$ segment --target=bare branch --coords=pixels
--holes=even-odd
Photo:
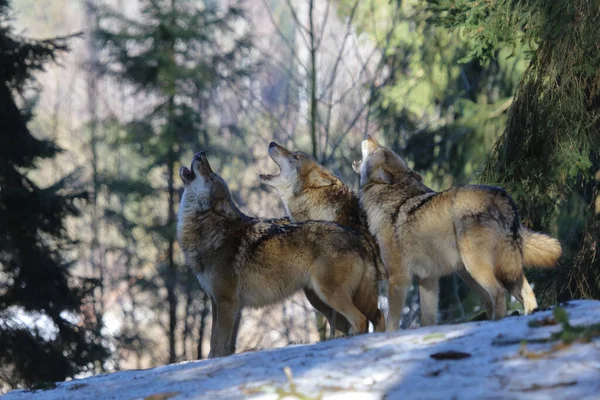
[[[316,66],[316,53],[315,42],[314,21],[313,16],[314,0],[310,0],[309,4],[310,44],[311,69],[310,80],[311,84],[310,97],[310,131],[312,142],[312,155],[316,160],[318,157],[318,145],[316,136],[317,102],[317,98],[316,89],[317,85]]]
[[[321,35],[317,43],[316,48],[319,49],[322,41],[325,35],[324,36],[325,29],[328,19],[331,4],[331,0],[327,0],[327,5],[324,16],[323,21],[321,25]]]
[[[240,98],[244,98],[245,94],[249,94],[252,100],[260,105],[260,110],[266,115],[267,115],[270,122],[275,124],[279,130],[279,131],[284,133],[289,134],[288,129],[281,124],[281,118],[276,115],[270,111],[267,105],[251,90],[242,91],[234,85],[228,81],[226,81],[228,85],[232,91],[240,96]],[[266,142],[270,142],[272,138],[267,138],[262,135],[260,131],[256,133]],[[242,105],[244,104],[240,104],[241,107],[245,112],[247,108]],[[249,112],[248,115],[252,115]]]
[[[391,43],[391,39],[392,35],[396,28],[399,18],[400,13],[398,12],[398,8],[394,8],[395,13],[393,19],[392,18],[393,23],[386,36],[386,44],[382,51],[381,58],[378,66],[376,70],[375,77],[371,81],[371,88],[370,86],[368,105],[367,114],[365,124],[365,129],[363,135],[364,137],[368,132],[371,113],[371,108],[373,103],[376,81],[378,80],[379,76],[385,65],[386,58],[385,57],[386,52],[389,47]]]
[[[273,54],[259,48],[255,46],[251,47],[255,49],[262,55],[269,60],[274,62],[273,66],[278,68],[283,71],[287,72],[289,78],[295,83],[300,86],[303,84],[295,75],[294,71],[289,67],[285,65],[282,61],[273,56]]]
[[[333,85],[337,76],[337,70],[342,57],[344,53],[346,43],[349,36],[352,30],[352,24],[357,7],[359,3],[359,0],[357,0],[352,8],[350,15],[347,22],[346,31],[343,41],[335,61],[329,81],[324,90],[323,93],[327,92]],[[330,101],[328,106],[327,113],[325,128],[326,141],[325,142],[325,153],[329,142],[330,131],[331,117],[333,106],[332,102]],[[333,95],[329,98],[333,99]]]
[[[325,159],[324,163],[326,164],[330,162],[342,141],[343,141],[350,132],[357,122],[364,111],[367,107],[369,103],[365,103],[357,112],[347,128],[339,137],[337,141],[332,146],[331,154]]]
[[[364,72],[370,78],[371,86],[370,84],[369,97],[367,103],[363,105],[352,120],[347,128],[333,145],[332,148],[331,153],[326,160],[329,161],[334,155],[337,149],[343,140],[355,126],[365,109],[367,109],[367,115],[365,127],[365,132],[368,130],[369,118],[371,114],[371,107],[373,102],[375,89],[378,87],[376,82],[385,65],[385,54],[391,43],[391,38],[399,20],[399,14],[396,7],[393,19],[393,23],[386,36],[385,45],[382,49],[378,43],[367,59],[364,61],[357,50],[357,55],[361,60],[362,66],[359,78]],[[375,71],[375,75],[372,79],[368,71],[368,66],[375,50],[381,50],[381,58]],[[340,100],[348,94],[352,88],[347,91],[341,96]]]
[[[308,71],[308,67],[303,64],[301,59],[296,52],[294,44],[289,41],[285,36],[285,35],[276,21],[271,9],[266,0],[262,0],[263,4],[267,10],[271,21],[281,39],[288,45],[291,50],[293,55],[301,66],[303,67],[305,71]]]
[[[311,47],[308,42],[308,40],[304,34],[304,32],[305,32],[311,36],[312,28],[311,26],[310,31],[301,23],[290,0],[286,0],[286,2],[289,8],[295,23],[300,28],[299,32],[307,48]]]
[[[349,17],[347,23],[346,29],[346,33],[343,40],[339,51],[333,66],[331,76],[329,82],[326,86],[324,90],[325,91],[329,90],[335,80],[337,74],[337,70],[345,49],[346,42],[352,31],[352,24],[355,14],[358,5],[360,0],[356,0],[356,1],[352,9]]]

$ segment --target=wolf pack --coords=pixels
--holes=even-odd
[[[436,325],[438,312],[439,278],[456,272],[480,297],[489,318],[493,320],[506,316],[506,292],[521,302],[525,315],[537,308],[536,297],[523,272],[524,267],[554,267],[561,254],[560,242],[550,236],[527,229],[521,223],[517,207],[507,192],[498,187],[462,184],[437,193],[424,184],[420,175],[411,169],[399,155],[368,135],[361,143],[362,160],[353,162],[353,170],[360,175],[359,194],[355,193],[335,175],[304,152],[289,150],[271,141],[267,152],[280,169],[277,175],[260,174],[259,181],[274,188],[283,203],[287,215],[283,218],[263,219],[246,216],[235,203],[226,182],[212,168],[204,152],[195,153],[190,166],[181,166],[180,176],[184,186],[178,217],[177,234],[187,265],[193,269],[203,290],[210,296],[212,309],[212,328],[209,358],[226,356],[235,353],[237,336],[243,307],[262,307],[279,302],[301,290],[313,307],[328,320],[332,337],[337,330],[345,334],[366,334],[371,323],[375,332],[396,331],[402,319],[407,291],[414,280],[418,283],[421,325]],[[387,286],[388,314],[386,319],[378,305],[381,286]]]

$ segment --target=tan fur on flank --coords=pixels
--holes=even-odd
[[[345,317],[350,323],[354,333],[366,333],[368,320],[374,323],[378,332],[386,328],[377,305],[378,294],[373,257],[366,248],[368,244],[363,236],[334,223],[317,221],[298,224],[282,221],[251,218],[242,213],[233,202],[227,185],[211,168],[203,152],[194,157],[191,168],[181,167],[180,174],[185,186],[180,206],[177,228],[178,239],[185,254],[186,264],[196,272],[202,289],[210,296],[213,308],[213,324],[210,357],[226,356],[235,352],[235,343],[243,307],[261,307],[281,301],[301,289],[311,288],[322,301]]]
[[[419,175],[410,169],[398,155],[377,143],[373,138],[367,137],[362,144],[362,161],[354,163],[353,169],[361,174],[360,203],[366,213],[370,231],[378,242],[384,263],[389,271],[389,317],[387,322],[388,330],[397,330],[401,316],[407,288],[413,277],[419,282],[422,325],[436,324],[438,293],[438,279],[455,271],[482,297],[490,318],[502,318],[506,313],[505,293],[506,289],[523,304],[525,313],[531,313],[537,306],[535,296],[523,273],[523,264],[530,266],[552,266],[561,255],[560,243],[546,235],[524,229],[521,225],[516,206],[508,194],[500,188],[473,185],[455,186],[438,193],[423,184]]]
[[[385,276],[386,272],[379,256],[379,250],[367,227],[365,214],[361,211],[358,196],[330,171],[318,163],[309,155],[300,151],[292,152],[272,141],[268,150],[270,156],[280,168],[280,173],[276,175],[261,174],[258,179],[263,183],[275,188],[283,203],[285,210],[292,221],[297,222],[312,220],[332,221],[365,235],[370,244],[374,257],[378,260],[377,264],[379,276]],[[306,295],[316,309],[320,311],[329,321],[333,336],[336,328],[346,334],[350,326],[344,318],[340,316],[335,317],[335,313],[314,301],[313,296],[308,290]]]

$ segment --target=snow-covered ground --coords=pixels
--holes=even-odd
[[[241,354],[219,359],[184,363],[140,371],[128,371],[61,383],[54,389],[34,392],[14,391],[5,396],[6,400],[29,399],[144,399],[151,400],[204,398],[211,399],[257,398],[264,399],[300,398],[353,399],[511,399],[600,399],[600,336],[590,342],[561,346],[559,341],[543,342],[553,333],[561,331],[561,324],[530,327],[529,321],[552,317],[552,311],[543,311],[527,317],[509,317],[497,322],[479,322],[406,330],[395,333],[373,334],[338,339],[311,345],[295,345],[284,348]],[[571,326],[600,324],[600,301],[574,301],[564,306],[569,315]],[[529,342],[522,348],[522,341]]]

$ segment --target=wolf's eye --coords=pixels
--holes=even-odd
[[[294,160],[298,160],[298,155],[296,154],[294,154],[293,157]]]

